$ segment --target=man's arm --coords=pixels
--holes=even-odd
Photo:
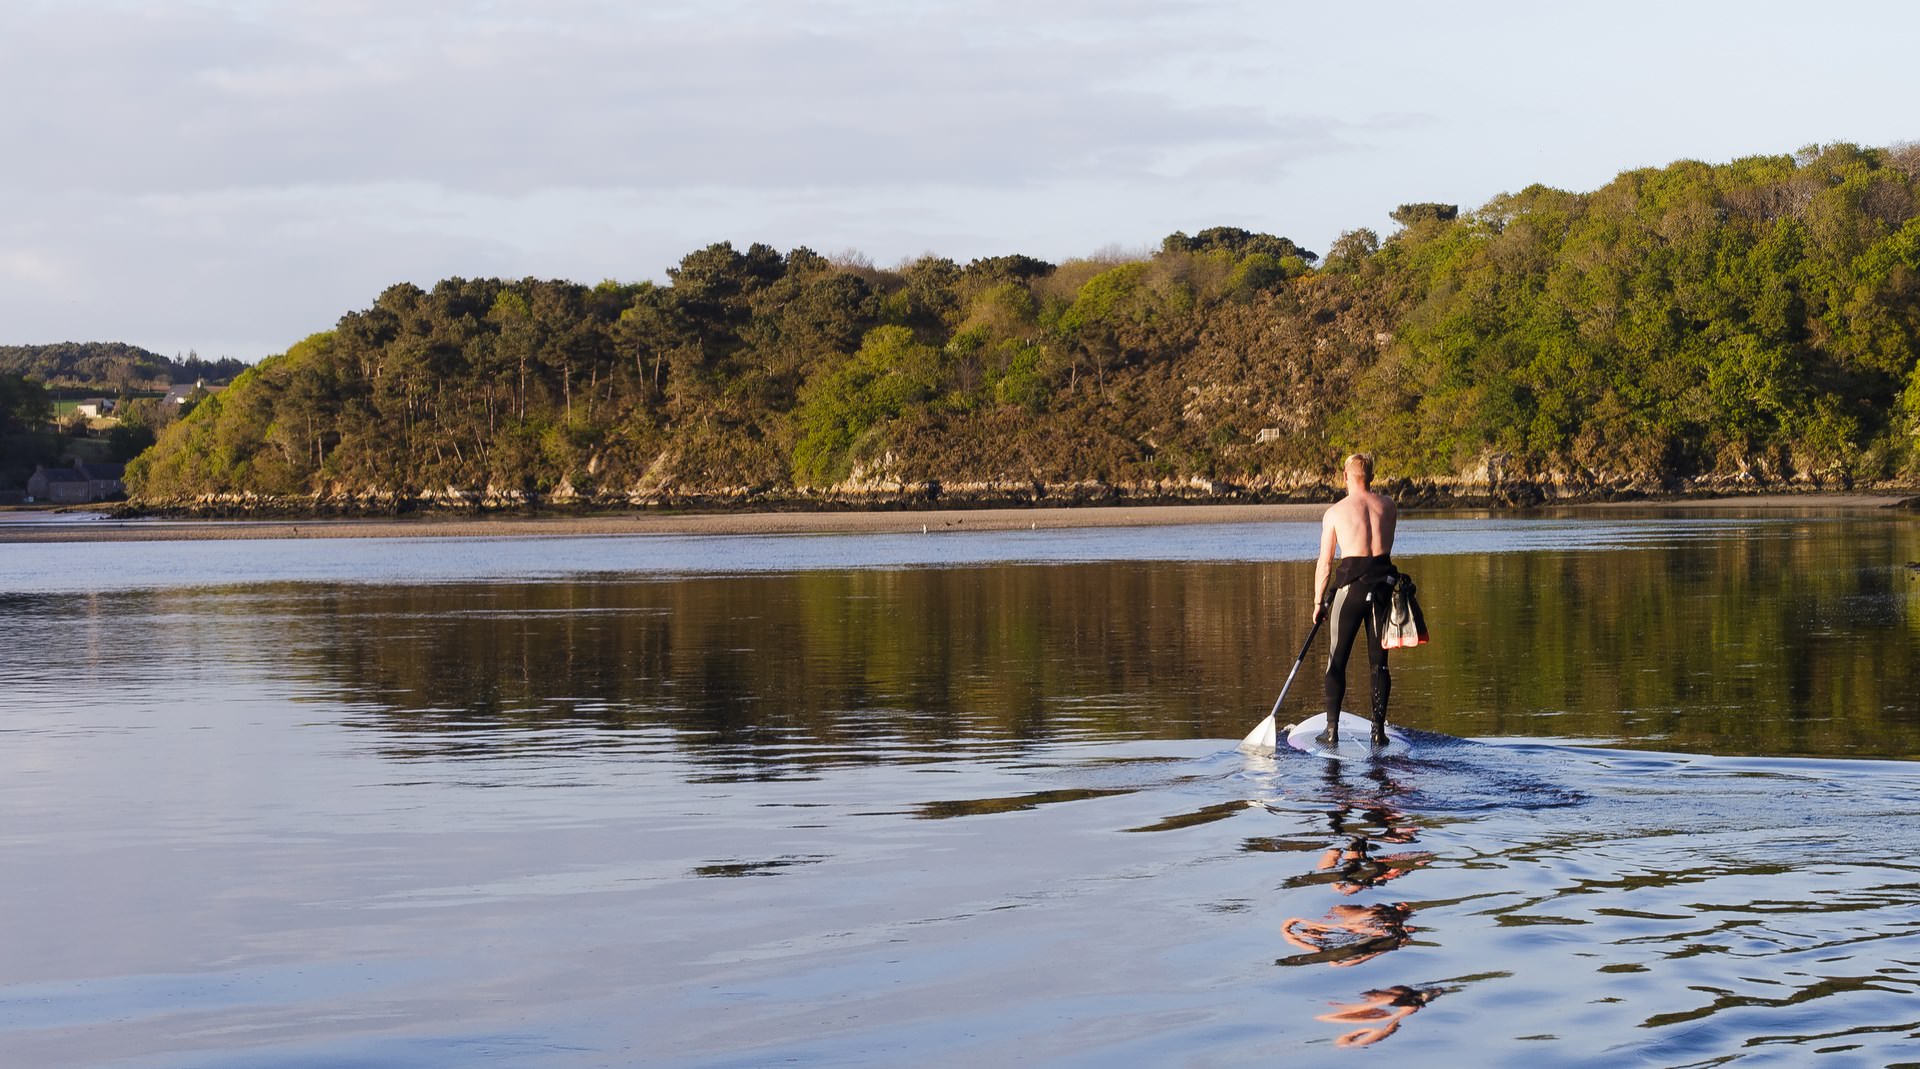
[[[1337,537],[1332,508],[1323,516],[1321,539],[1315,574],[1314,595],[1311,610],[1312,619],[1317,621],[1324,601],[1327,585],[1330,579],[1337,542]]]

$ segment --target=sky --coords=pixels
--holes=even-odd
[[[119,340],[164,353],[259,360],[323,329],[396,283],[485,276],[661,282],[685,254],[719,241],[860,256],[885,267],[932,254],[958,260],[1016,252],[1051,260],[1154,249],[1168,233],[1226,225],[1283,235],[1316,252],[1356,227],[1389,234],[1395,205],[1434,200],[1472,208],[1535,183],[1586,192],[1633,168],[1791,153],[1811,143],[1889,145],[1920,140],[1910,48],[1920,36],[1920,6],[1903,0],[1614,1],[1604,4],[1108,0],[705,0],[0,0],[0,344]]]

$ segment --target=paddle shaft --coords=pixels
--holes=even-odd
[[[1323,611],[1316,615],[1308,635],[1286,679],[1269,715],[1269,720],[1274,720],[1277,726],[1277,715],[1289,688],[1298,672],[1327,613]]]

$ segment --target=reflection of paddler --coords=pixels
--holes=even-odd
[[[1315,1019],[1336,1023],[1353,1023],[1364,1022],[1368,1025],[1345,1034],[1335,1039],[1335,1045],[1344,1048],[1370,1045],[1393,1035],[1403,1020],[1425,1006],[1442,993],[1439,989],[1395,985],[1391,987],[1366,991],[1357,1003],[1337,1004],[1334,1011],[1320,1015]]]
[[[1407,923],[1413,912],[1408,903],[1366,905],[1342,904],[1334,906],[1325,922],[1310,921],[1303,918],[1291,918],[1282,925],[1282,934],[1288,943],[1308,953],[1280,960],[1277,964],[1294,965],[1323,963],[1337,967],[1356,965],[1405,945],[1416,930]]]
[[[1355,836],[1344,846],[1330,847],[1322,856],[1316,871],[1337,873],[1334,888],[1343,894],[1352,895],[1364,889],[1378,886],[1405,875],[1430,863],[1433,855],[1424,851],[1375,856],[1373,843],[1366,836]]]
[[[1418,828],[1407,814],[1380,800],[1397,792],[1399,786],[1380,768],[1371,773],[1378,789],[1371,796],[1349,797],[1345,803],[1329,813],[1330,831],[1346,840],[1344,844],[1331,846],[1322,854],[1314,871],[1336,873],[1335,889],[1348,895],[1391,881],[1431,862],[1432,854],[1423,852],[1376,855],[1377,843],[1400,845],[1417,842]],[[1331,787],[1343,793],[1349,793],[1336,764],[1331,764],[1327,774]]]

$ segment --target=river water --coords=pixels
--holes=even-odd
[[[1911,675],[1920,642],[1920,522],[1881,516],[1647,516],[1410,518],[1396,557],[1419,583],[1434,642],[1394,656],[1394,717],[1416,735],[1412,755],[1368,764],[1240,754],[1233,743],[1266,712],[1306,631],[1315,527],[1289,524],[896,536],[332,540],[0,545],[0,948],[0,1065],[150,1067],[1332,1065],[1390,1050],[1433,1066],[1920,1065],[1920,692]],[[1281,718],[1304,717],[1318,701],[1318,665],[1302,671]]]

